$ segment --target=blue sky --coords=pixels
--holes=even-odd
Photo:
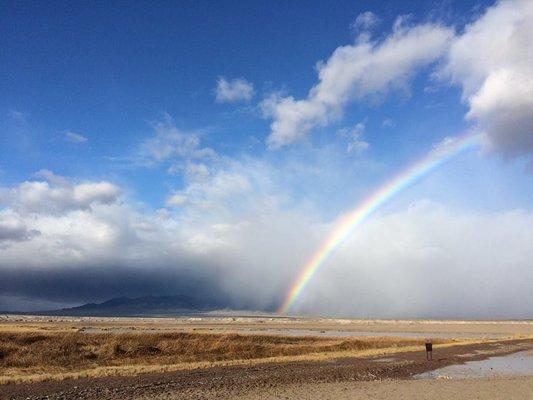
[[[81,281],[68,288],[50,278],[49,287],[37,296],[31,294],[32,284],[13,273],[15,269],[54,275],[73,263],[85,271],[123,270],[132,275],[130,263],[147,272],[154,263],[161,271],[160,282],[191,267],[209,291],[214,285],[229,306],[274,309],[299,265],[326,236],[338,217],[448,137],[475,131],[484,136],[484,147],[459,156],[388,203],[376,216],[375,223],[400,213],[410,226],[409,210],[442,211],[442,223],[455,218],[487,218],[480,223],[521,212],[513,238],[526,244],[532,233],[525,225],[532,213],[531,155],[533,151],[531,123],[531,49],[523,45],[531,35],[529,2],[373,2],[188,2],[40,3],[3,2],[0,8],[0,147],[3,153],[0,162],[0,242],[0,269],[20,284],[1,300],[8,307],[93,301],[89,295],[79,296]],[[345,308],[341,296],[323,304],[341,275],[319,278],[300,312],[356,314],[366,310]],[[163,286],[156,278],[152,287],[140,291],[138,284],[94,292],[97,301],[113,294],[137,295],[191,291],[187,285]],[[510,256],[522,277],[532,268],[525,259],[531,250],[525,244]],[[238,285],[258,277],[269,277],[256,298]],[[276,266],[266,265],[256,253],[261,246],[279,254]],[[72,226],[88,220],[85,233],[94,231],[96,236],[80,237]],[[425,309],[407,306],[396,313],[424,314]],[[435,236],[433,246],[454,246],[453,241]],[[43,260],[42,266],[24,260],[21,251]],[[458,289],[452,285],[446,295],[452,305]],[[128,259],[119,254],[147,246]],[[278,242],[286,236],[296,254]],[[385,306],[373,310],[378,315],[392,314]],[[226,277],[215,285],[206,276]],[[509,293],[512,283],[494,291]],[[109,242],[101,242],[104,232],[111,232]],[[211,256],[225,261],[210,266]],[[60,244],[66,253],[60,257],[55,246]],[[470,316],[482,311],[473,308],[464,312]],[[492,38],[495,25],[503,32]],[[238,235],[258,237],[256,243]],[[94,257],[99,245],[103,258]],[[242,273],[242,279],[227,278]]]

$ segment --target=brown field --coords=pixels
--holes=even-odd
[[[533,332],[533,322],[524,321],[437,321],[421,320],[405,321],[256,317],[200,317],[156,318],[0,316],[0,383],[59,380],[84,377],[128,376],[169,371],[183,371],[215,367],[248,366],[256,364],[337,360],[352,357],[368,357],[419,350],[428,337],[441,349],[454,345],[465,345],[521,337],[530,337]],[[362,335],[374,332],[376,337]],[[412,337],[397,337],[407,333]]]
[[[375,338],[342,338],[292,337],[261,335],[220,334],[196,333],[102,333],[88,334],[80,332],[14,332],[10,333],[2,332],[0,336],[0,383],[83,376],[97,376],[117,374],[127,374],[147,371],[168,370],[168,367],[183,369],[239,362],[296,360],[302,356],[338,355],[350,355],[372,351],[396,351],[422,345],[424,340],[383,337]]]
[[[0,398],[37,400],[75,398],[84,400],[133,398],[138,399],[169,399],[298,398],[350,398],[368,395],[372,398],[454,398],[449,394],[456,390],[471,399],[485,392],[498,399],[504,399],[509,393],[525,399],[532,389],[533,378],[519,378],[512,380],[470,380],[467,384],[432,381],[410,381],[412,375],[451,365],[531,349],[533,345],[533,321],[442,321],[420,320],[361,320],[314,318],[280,318],[265,316],[215,316],[159,318],[80,317],[0,316]],[[434,343],[435,360],[427,362],[423,345],[428,339]]]

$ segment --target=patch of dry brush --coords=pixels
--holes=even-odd
[[[294,337],[255,335],[191,333],[150,333],[146,334],[112,333],[100,333],[90,334],[78,332],[50,333],[21,333],[0,333],[0,376],[13,377],[24,375],[55,374],[106,367],[141,365],[172,365],[190,363],[261,359],[319,353],[348,352],[416,345],[421,345],[424,341],[413,339],[385,338],[338,339],[307,337]]]

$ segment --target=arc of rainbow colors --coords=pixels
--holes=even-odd
[[[478,134],[468,134],[461,137],[450,138],[445,140],[442,147],[432,151],[420,161],[411,166],[382,186],[350,212],[343,216],[320,247],[308,262],[303,266],[298,274],[277,313],[286,313],[294,304],[312,279],[333,253],[348,237],[360,225],[375,211],[396,195],[440,166],[454,156],[480,143],[482,137]]]

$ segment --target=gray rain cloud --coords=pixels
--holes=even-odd
[[[13,304],[13,298],[72,305],[122,296],[167,295],[188,295],[196,299],[199,308],[207,302],[222,308],[274,311],[281,302],[299,269],[311,256],[337,221],[317,218],[317,210],[294,201],[288,202],[277,182],[276,171],[256,162],[232,164],[190,182],[182,193],[189,198],[187,204],[177,209],[137,210],[122,196],[111,202],[80,203],[76,209],[69,200],[61,212],[59,206],[27,208],[9,202],[0,214],[21,221],[26,230],[41,233],[6,242],[0,253],[0,288],[4,304]],[[353,235],[329,261],[297,302],[292,312],[369,316],[450,316],[450,310],[460,310],[463,317],[489,316],[526,317],[533,304],[528,283],[533,280],[533,214],[520,210],[498,213],[469,213],[425,201],[414,203],[409,209],[389,214],[378,214]],[[224,180],[233,181],[237,179],[249,185],[224,185]],[[70,188],[92,186],[86,182],[69,184]],[[19,185],[42,189],[38,181]],[[50,191],[57,187],[48,181]]]

